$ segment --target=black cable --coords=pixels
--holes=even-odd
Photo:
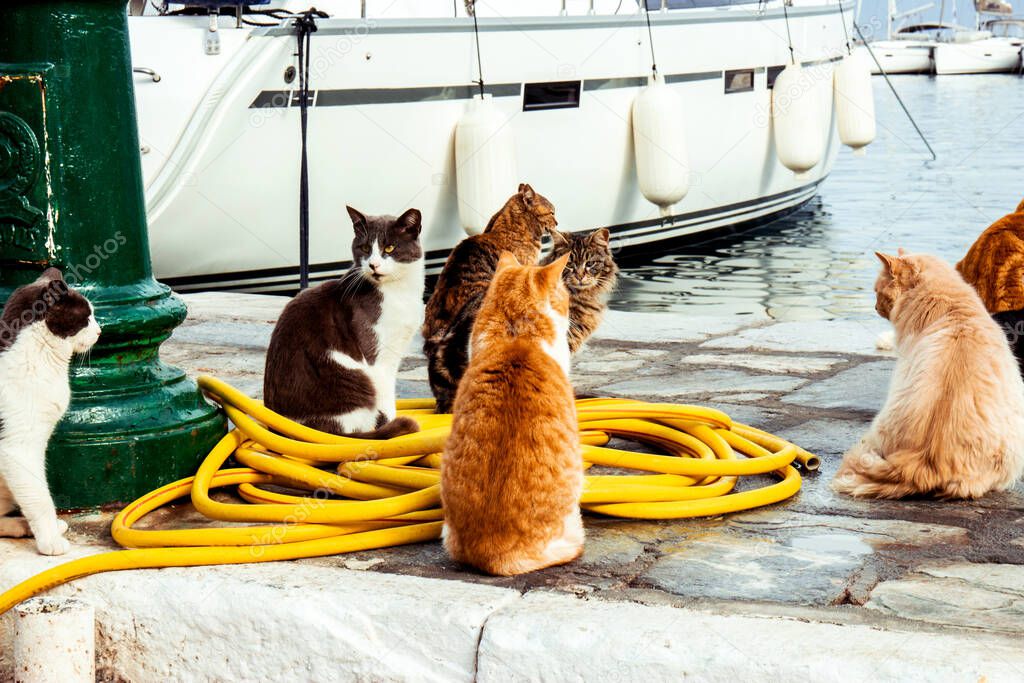
[[[657,68],[653,38],[649,13],[649,8],[646,2],[644,4],[644,10],[649,38],[649,42],[652,61],[652,71],[654,76],[657,77],[658,72]]]
[[[793,47],[788,17],[787,2],[790,0],[783,0],[784,17],[786,26],[788,46],[791,56],[791,63],[796,64],[794,49]]]
[[[933,160],[938,159],[935,152],[913,118],[879,61],[865,38],[860,26],[855,21],[852,25],[864,44],[864,46],[875,63],[890,89],[914,128],[924,143],[931,155]]]
[[[300,289],[304,290],[308,287],[309,273],[309,182],[307,149],[309,86],[308,76],[312,33],[317,31],[315,17],[317,12],[314,8],[303,13],[294,21],[297,34],[297,54],[299,66],[299,79],[301,146],[299,210],[299,269]]]
[[[846,45],[848,54],[852,55],[852,50],[850,38],[847,27],[845,21],[845,13],[844,15],[842,0],[839,0],[839,7],[844,35],[846,40]]]
[[[482,60],[480,46],[478,23],[475,4],[476,0],[471,0],[472,12],[477,57],[478,61],[478,79],[476,82],[479,88],[480,99],[484,99],[484,82],[482,70]]]

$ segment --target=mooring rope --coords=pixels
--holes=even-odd
[[[309,182],[307,149],[309,90],[309,67],[312,33],[317,31],[315,16],[319,13],[313,8],[303,13],[294,20],[297,31],[297,54],[299,66],[299,80],[301,147],[299,209],[299,289],[306,289],[309,284]]]
[[[652,72],[656,79],[658,72],[656,60],[654,44],[648,4],[645,1],[644,6],[644,11],[649,38],[649,43],[652,61]]]
[[[484,80],[482,70],[482,60],[480,44],[479,31],[476,9],[476,0],[467,0],[466,5],[467,9],[470,13],[473,19],[476,52],[478,63],[478,80],[475,81],[479,88],[479,93],[481,100],[484,99]]]
[[[784,19],[786,27],[788,47],[791,57],[791,63],[796,64],[794,48],[793,46],[789,21],[788,16],[787,4],[789,0],[783,0],[782,4],[784,13]]]

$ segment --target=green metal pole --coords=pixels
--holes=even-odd
[[[159,361],[159,346],[186,317],[185,304],[152,278],[124,0],[5,0],[0,3],[0,301],[5,301],[14,288],[34,279],[44,267],[55,266],[93,302],[104,334],[89,358],[74,360],[71,373],[72,405],[51,441],[48,457],[49,479],[58,508],[81,508],[128,501],[154,487],[193,473],[199,460],[226,431],[225,418],[181,371]]]

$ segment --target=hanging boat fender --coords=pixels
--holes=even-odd
[[[687,194],[690,180],[683,101],[679,95],[668,86],[661,75],[651,75],[646,87],[639,92],[633,102],[631,114],[636,168],[639,187],[645,198],[660,207],[663,216],[670,216],[672,207]]]
[[[851,55],[845,56],[835,69],[834,80],[835,102],[837,125],[840,141],[853,149],[855,154],[863,156],[866,152],[865,147],[876,138],[876,126],[871,74],[871,67],[864,52],[855,50]]]
[[[794,63],[785,67],[775,80],[772,92],[772,128],[777,155],[781,163],[801,178],[822,160],[825,142],[824,136],[820,134],[824,127],[821,98],[815,85],[799,64]]]
[[[495,105],[490,94],[485,94],[482,99],[474,97],[468,104],[455,129],[455,158],[458,208],[460,223],[468,235],[482,234],[494,212],[500,209],[517,186],[518,180],[514,141],[508,122]]]

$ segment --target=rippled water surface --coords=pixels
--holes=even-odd
[[[955,263],[983,228],[1015,208],[1024,193],[1024,79],[1010,75],[941,76],[904,76],[891,79],[939,156],[934,162],[880,77],[874,79],[878,136],[865,157],[856,157],[845,147],[816,199],[787,218],[753,230],[676,248],[673,254],[626,263],[611,306],[625,310],[665,310],[698,315],[767,314],[779,320],[873,317],[873,285],[878,265],[873,251],[895,251],[897,247],[935,253]]]

